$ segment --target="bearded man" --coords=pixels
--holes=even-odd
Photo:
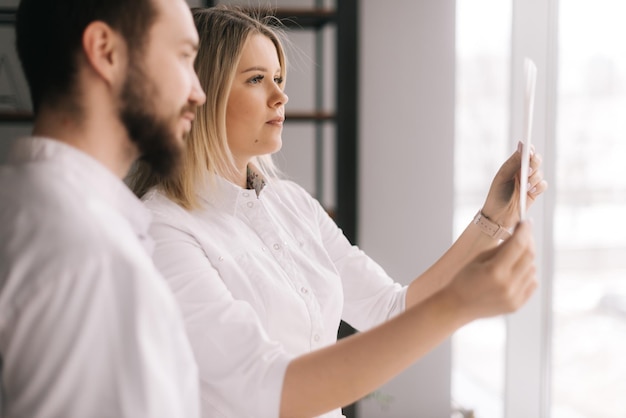
[[[35,116],[32,136],[16,140],[6,164],[0,167],[0,352],[2,368],[2,415],[10,417],[195,417],[199,415],[198,375],[179,311],[167,286],[151,262],[151,242],[147,233],[150,217],[122,180],[137,159],[142,159],[164,177],[176,170],[196,108],[206,100],[193,67],[199,40],[188,5],[182,0],[21,0],[16,17],[16,46],[31,93]]]

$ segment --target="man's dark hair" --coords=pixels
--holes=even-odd
[[[94,21],[103,21],[125,38],[131,57],[140,50],[148,39],[148,33],[157,16],[158,12],[153,0],[21,0],[18,8],[16,20],[16,46],[25,76],[29,85],[34,111],[37,112],[43,102],[53,105],[63,98],[75,93],[74,88],[75,78],[77,74],[79,53],[82,48],[82,36],[87,26]]]

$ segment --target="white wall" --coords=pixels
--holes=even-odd
[[[4,122],[0,124],[0,163],[4,160],[7,152],[14,140],[20,137],[29,135],[32,131],[32,127],[30,123],[4,123]]]
[[[19,109],[31,109],[31,104],[29,90],[25,79],[22,75],[21,68],[16,52],[14,48],[15,37],[13,28],[9,25],[4,25],[0,30],[0,53],[6,61],[3,62],[3,67],[0,71],[0,95],[5,99],[10,96],[13,99],[8,102],[13,106],[8,106],[6,100],[0,100],[0,111],[6,111],[11,110],[15,107]],[[0,163],[4,160],[6,152],[15,138],[21,136],[28,135],[31,131],[31,124],[24,122],[0,122]]]
[[[393,277],[406,284],[436,260],[451,243],[453,203],[454,79],[454,44],[455,0],[397,0],[387,2],[366,0],[361,3],[360,34],[361,75],[360,90],[360,211],[359,234],[361,247],[382,264]],[[415,366],[385,386],[374,396],[362,402],[359,409],[361,418],[402,417],[450,417],[451,346],[447,342]]]

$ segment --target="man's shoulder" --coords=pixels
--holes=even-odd
[[[0,170],[0,218],[4,227],[8,227],[17,233],[21,233],[31,230],[37,230],[49,228],[57,230],[62,229],[67,224],[81,226],[84,221],[80,215],[81,211],[81,199],[74,187],[56,170],[52,167],[43,171],[41,167],[19,166],[2,166]]]
[[[119,252],[116,240],[121,237],[126,241],[136,238],[129,225],[120,219],[119,215],[109,208],[106,203],[88,193],[80,185],[80,179],[70,179],[63,170],[53,167],[0,167],[0,230],[5,238],[5,246],[14,245],[13,251],[29,248],[39,252],[49,247],[46,251],[53,252],[60,262],[66,255],[74,260],[113,255]],[[6,247],[1,251],[7,251]]]
[[[19,170],[12,172],[0,170],[0,266],[0,306],[16,306],[24,303],[41,289],[51,285],[87,283],[86,291],[94,290],[105,284],[113,289],[122,290],[157,275],[150,259],[127,221],[108,206],[106,202],[79,194],[81,190],[74,187],[72,183],[52,178],[48,181],[43,181],[40,175],[33,176],[28,170]],[[13,295],[10,302],[5,297]]]
[[[43,163],[36,164],[24,164],[0,165],[0,195],[2,199],[0,203],[3,208],[14,207],[22,209],[29,207],[36,209],[41,208],[42,204],[48,209],[56,207],[60,204],[67,202],[66,196],[72,194],[72,185],[68,178],[67,174],[63,172],[62,168],[55,164]]]

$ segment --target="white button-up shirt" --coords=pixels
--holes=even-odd
[[[149,253],[153,243],[147,236],[150,215],[119,178],[91,157],[61,142],[42,138],[25,138],[16,142],[8,164],[0,166],[0,352],[2,360],[3,411],[7,417],[51,418],[140,417],[186,418],[199,416],[198,375],[180,311],[165,282],[154,266]]]
[[[157,191],[150,191],[144,199],[154,218],[150,231],[155,241],[155,262],[172,288],[182,309],[191,343],[198,362],[201,382],[202,410],[203,417],[278,417],[285,368],[291,359],[336,342],[338,327],[342,318],[357,329],[367,329],[404,310],[406,289],[390,279],[381,267],[350,243],[317,201],[293,182],[281,180],[256,189],[244,189],[218,178],[217,184],[198,192],[203,208],[187,212]],[[341,417],[341,410],[336,410],[324,416]]]

